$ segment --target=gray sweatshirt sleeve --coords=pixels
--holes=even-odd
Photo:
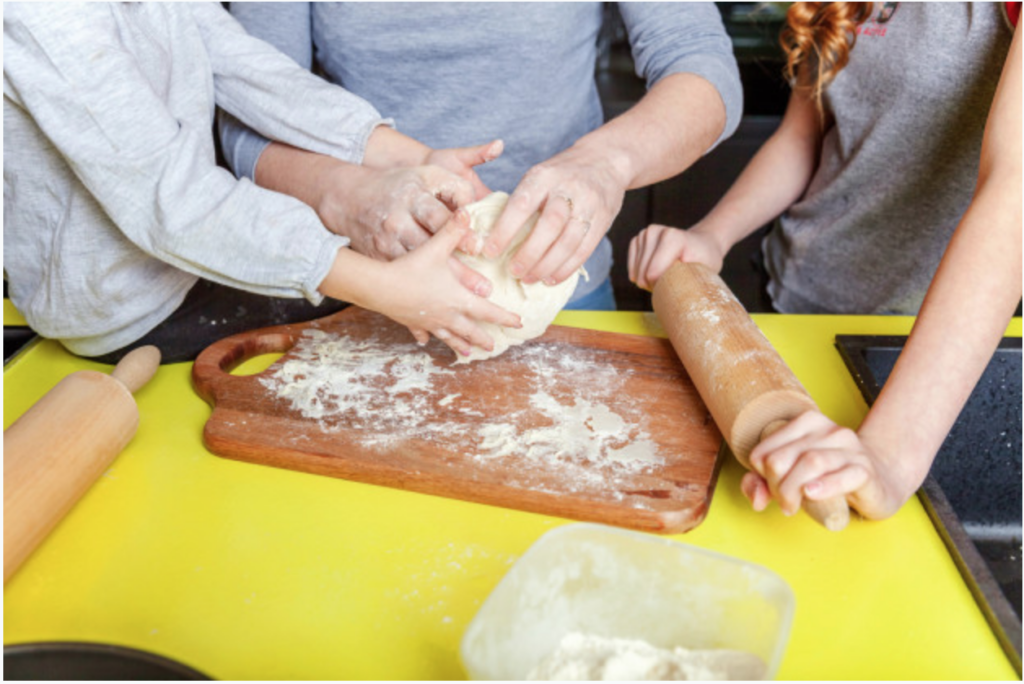
[[[311,208],[287,195],[265,191],[215,165],[210,149],[210,129],[175,116],[143,75],[133,55],[119,48],[107,37],[118,35],[118,27],[105,3],[4,7],[4,97],[25,110],[113,223],[140,251],[182,270],[221,283],[270,296],[305,297],[317,304],[323,297],[317,290],[346,239],[327,232]],[[219,74],[227,74],[228,101],[233,104],[255,100],[261,115],[251,118],[255,125],[268,125],[287,99],[274,92],[263,97],[244,94],[245,70],[231,65],[228,55],[250,48],[262,53],[271,50],[244,44],[224,46],[217,58]],[[290,76],[283,67],[268,83],[278,86]],[[298,80],[302,71],[292,63],[290,79]],[[258,82],[261,74],[252,70],[248,78]],[[229,44],[230,33],[221,38]]]
[[[719,12],[713,3],[701,2],[619,2],[618,6],[628,32],[637,75],[646,79],[648,88],[672,73],[690,73],[700,76],[712,84],[720,94],[726,109],[726,125],[715,145],[733,134],[741,121],[743,105],[743,93],[731,40],[725,30]]]
[[[378,125],[392,125],[391,120],[384,120],[368,102],[316,76],[267,43],[248,34],[242,26],[216,3],[190,3],[213,66],[216,101],[219,107],[263,137],[353,163],[361,163],[368,138]],[[254,157],[250,164],[240,161],[251,174],[256,162]]]
[[[295,61],[300,66],[308,70],[312,69],[312,38],[309,2],[233,2],[230,7],[231,14],[251,36],[267,42]],[[226,160],[237,176],[253,179],[257,160],[271,140],[256,132],[222,109],[218,113],[218,131]]]

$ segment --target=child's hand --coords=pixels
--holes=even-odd
[[[482,321],[515,328],[521,327],[520,317],[490,302],[478,292],[489,290],[490,282],[452,257],[452,253],[469,231],[469,218],[465,211],[459,211],[440,231],[419,248],[385,265],[385,281],[370,306],[408,327],[421,344],[428,340],[426,333],[433,334],[459,354],[468,355],[474,345],[489,351],[493,349],[493,339],[478,326]],[[477,283],[477,292],[472,291],[464,283]]]
[[[686,231],[657,224],[652,224],[635,236],[630,244],[628,252],[628,272],[630,280],[643,289],[652,290],[659,277],[676,261],[703,263],[716,273],[721,270],[726,250],[717,242],[711,234],[703,232],[699,224]]]
[[[745,474],[740,488],[758,512],[764,509],[774,499],[788,516],[800,510],[803,499],[822,500],[844,495],[849,504],[867,518],[880,519],[893,515],[913,493],[915,486],[902,482],[894,468],[887,467],[879,455],[861,440],[856,432],[838,425],[817,411],[808,411],[766,438],[751,451],[750,460],[752,471]]]

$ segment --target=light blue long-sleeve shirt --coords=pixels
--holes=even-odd
[[[598,35],[603,20],[602,2],[534,3],[479,2],[475,3],[231,3],[231,12],[250,33],[273,44],[303,66],[320,70],[325,77],[370,102],[383,115],[394,119],[397,129],[435,148],[466,146],[501,138],[506,143],[503,156],[477,169],[490,189],[511,192],[528,169],[562,151],[604,122],[594,74]],[[712,83],[724,101],[727,121],[721,138],[729,137],[738,125],[742,108],[742,90],[730,40],[713,3],[629,3],[618,4],[629,35],[637,72],[651,86],[672,73],[693,73]],[[237,175],[250,177],[267,140],[225,117],[221,129],[224,152]],[[587,295],[607,279],[611,266],[611,245],[605,238],[586,264],[592,280],[581,282],[571,302]]]

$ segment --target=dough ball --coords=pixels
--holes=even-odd
[[[500,355],[510,347],[542,335],[571,297],[581,273],[586,274],[582,268],[561,283],[549,286],[541,282],[526,284],[511,275],[509,268],[510,260],[527,237],[540,216],[535,212],[526,222],[504,252],[493,260],[485,258],[482,253],[475,257],[456,251],[456,257],[491,281],[493,288],[489,300],[499,306],[520,316],[523,326],[520,330],[483,322],[480,327],[494,340],[494,350],[489,352],[474,346],[469,356],[458,358],[459,363],[490,358]],[[466,207],[471,219],[471,226],[481,244],[489,235],[510,197],[505,192],[496,192]]]

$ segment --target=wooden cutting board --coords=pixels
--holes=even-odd
[[[403,327],[378,314],[354,307],[310,323],[261,329],[227,338],[208,347],[194,363],[193,380],[198,393],[215,408],[204,429],[204,443],[213,453],[233,459],[552,515],[667,533],[683,532],[702,522],[717,478],[721,435],[667,339],[550,326],[543,336],[489,360],[457,365],[453,351],[436,340],[420,348]],[[260,375],[236,376],[228,372],[249,357],[288,351]]]

